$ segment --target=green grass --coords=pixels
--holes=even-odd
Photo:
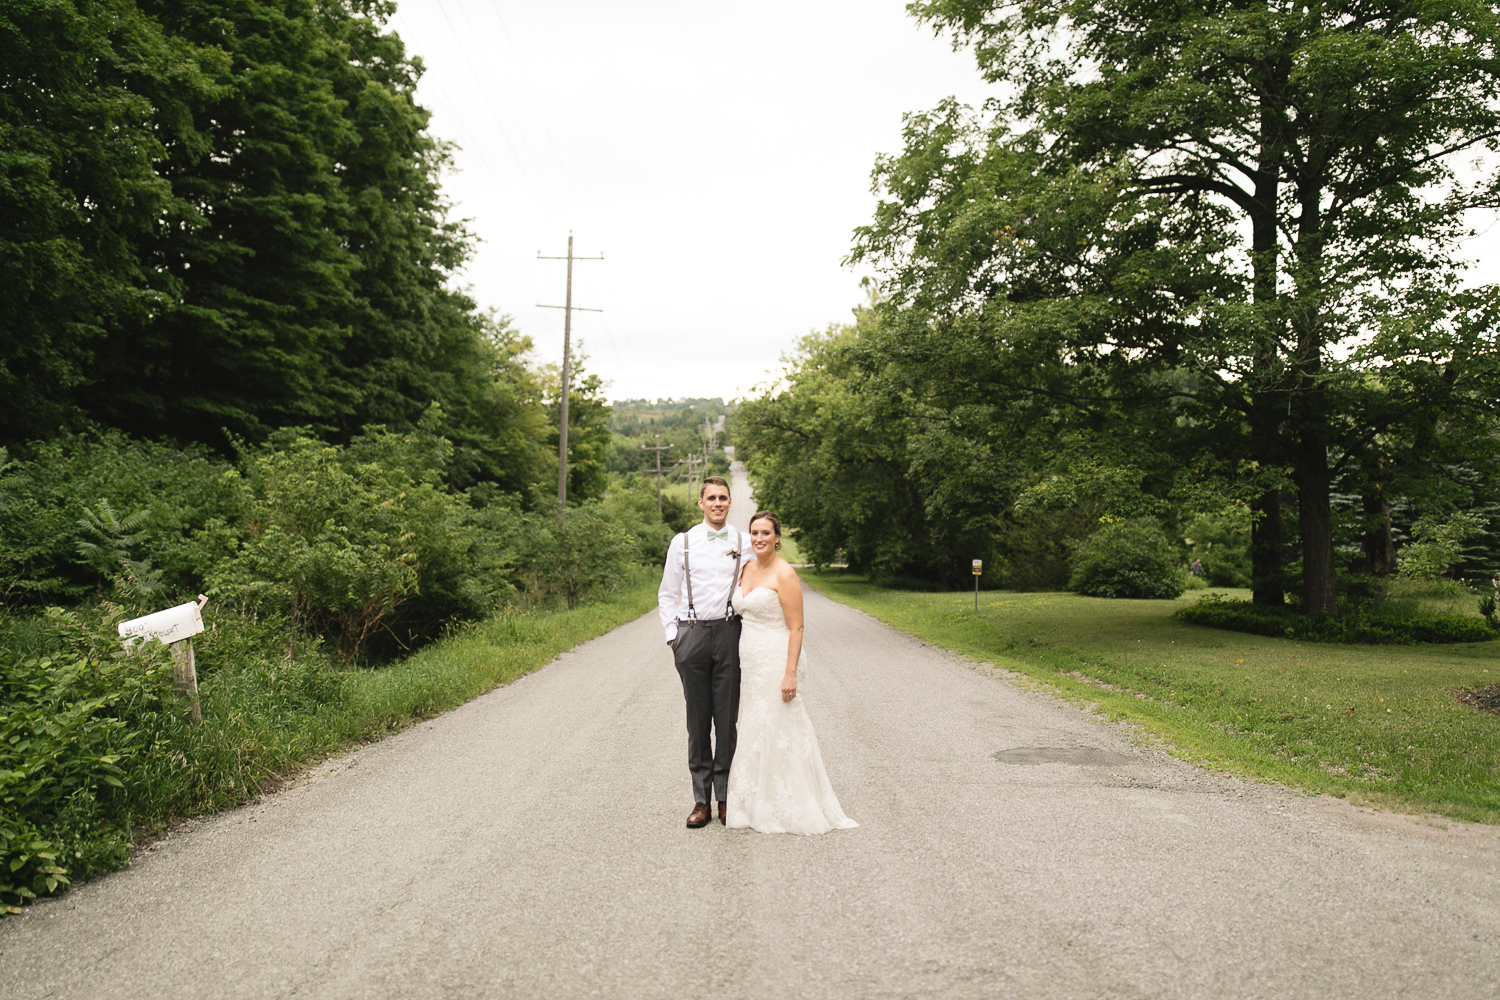
[[[692,507],[697,499],[697,483],[681,482],[671,483],[664,479],[662,485],[663,496],[672,496]]]
[[[801,553],[793,535],[784,532],[782,538],[782,548],[778,551],[784,560],[795,565],[805,564],[805,559]]]
[[[136,830],[148,832],[175,818],[240,804],[329,755],[384,736],[451,709],[545,665],[562,652],[636,618],[655,604],[656,575],[642,570],[610,597],[572,610],[506,611],[487,621],[468,626],[397,663],[373,669],[336,670],[323,663],[295,664],[226,671],[214,677],[202,690],[203,723],[174,725],[159,753],[147,757],[132,776],[130,814]]]
[[[1077,702],[1092,703],[1110,719],[1129,721],[1182,757],[1218,769],[1395,810],[1431,812],[1458,819],[1500,824],[1500,717],[1463,706],[1451,694],[1456,689],[1500,682],[1500,642],[1430,646],[1347,646],[1296,642],[1209,629],[1170,620],[1171,611],[1202,596],[1197,591],[1177,600],[1102,600],[1069,594],[981,592],[977,617],[972,592],[936,594],[881,589],[856,576],[829,572],[803,575],[814,588],[934,644],[1018,672]]]

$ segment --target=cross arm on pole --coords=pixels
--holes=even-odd
[[[567,264],[567,276],[565,306],[537,304],[537,308],[559,308],[565,311],[562,361],[559,398],[560,404],[558,482],[558,509],[560,520],[566,513],[566,504],[570,379],[571,327],[571,314],[573,310],[600,312],[604,310],[577,307],[572,304],[572,280],[573,264],[575,260],[604,260],[602,252],[598,257],[576,257],[573,252],[574,238],[570,232],[568,239],[568,251],[566,256],[547,256],[538,251],[538,260],[565,260]]]

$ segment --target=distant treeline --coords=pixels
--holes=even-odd
[[[722,447],[735,441],[737,403],[716,398],[685,398],[676,400],[631,399],[612,403],[611,424],[615,440],[609,468],[620,473],[639,472],[655,476],[656,454],[649,448],[671,446],[660,454],[664,482],[678,482],[705,475],[727,475],[729,463]]]

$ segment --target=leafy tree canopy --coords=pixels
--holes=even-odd
[[[997,3],[984,0],[932,0],[911,5],[915,15],[973,48],[980,69],[1002,94],[977,113],[951,102],[907,120],[905,151],[879,160],[874,177],[882,200],[872,224],[860,230],[852,259],[880,266],[890,333],[867,368],[943,413],[1042,399],[1083,425],[1126,415],[1183,462],[1226,459],[1255,508],[1257,600],[1279,603],[1285,551],[1280,496],[1295,495],[1305,607],[1331,611],[1335,597],[1331,483],[1346,469],[1379,464],[1381,442],[1421,424],[1440,434],[1459,421],[1492,429],[1500,383],[1495,288],[1463,290],[1458,252],[1468,209],[1500,204],[1500,174],[1459,175],[1457,164],[1500,145],[1500,23],[1491,4],[1203,4]],[[941,418],[968,442],[976,436]]]
[[[384,25],[395,4],[363,0],[51,0],[4,6],[0,20],[0,281],[7,292],[0,304],[0,440],[12,445],[92,423],[143,436],[202,442],[227,453],[233,440],[263,441],[277,427],[298,426],[343,443],[372,423],[409,431],[437,406],[437,428],[456,444],[449,480],[459,488],[484,479],[523,492],[544,472],[546,421],[538,378],[524,359],[529,346],[502,318],[486,316],[448,280],[472,248],[473,237],[453,218],[439,185],[448,149],[427,132],[428,113],[414,101],[422,65]]]

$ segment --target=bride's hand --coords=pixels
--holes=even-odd
[[[789,703],[796,695],[796,689],[797,687],[795,674],[787,674],[784,677],[781,687],[781,693],[784,702]]]

